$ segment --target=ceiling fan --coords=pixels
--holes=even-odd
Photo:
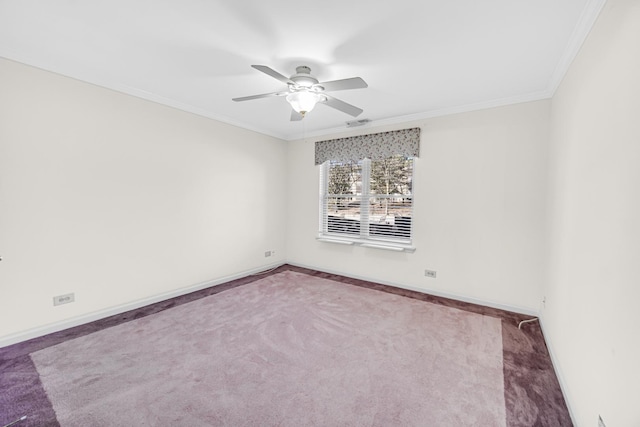
[[[361,114],[363,110],[327,94],[325,92],[364,88],[368,87],[367,83],[359,77],[323,82],[319,82],[317,78],[311,75],[311,69],[304,65],[296,67],[296,74],[287,77],[267,66],[261,65],[252,65],[253,68],[266,74],[286,84],[287,88],[277,92],[235,98],[231,99],[237,102],[269,97],[276,96],[285,96],[293,109],[291,116],[292,121],[302,120],[308,112],[312,110],[318,102],[355,117]]]

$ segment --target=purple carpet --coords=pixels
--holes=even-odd
[[[28,418],[15,427],[57,425],[67,426],[136,425],[358,425],[502,426],[571,425],[539,328],[534,323],[517,330],[517,317],[510,313],[284,265],[270,274],[243,279],[0,350],[0,387],[0,426],[27,414]]]

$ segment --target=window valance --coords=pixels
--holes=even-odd
[[[412,128],[401,130],[393,131],[335,139],[331,140],[319,141],[315,143],[315,164],[319,165],[328,160],[347,161],[352,160],[357,161],[366,157],[373,160],[377,160],[389,157],[395,155],[402,155],[414,157],[419,157],[420,128]]]

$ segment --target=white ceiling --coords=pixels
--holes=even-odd
[[[351,0],[345,1],[269,0],[0,0],[0,56],[287,140],[341,131],[352,117],[320,104],[302,121],[290,122],[290,107],[282,96],[235,103],[231,98],[281,90],[285,85],[250,67],[254,64],[266,65],[289,77],[298,65],[308,65],[320,82],[357,76],[368,82],[369,88],[330,93],[365,110],[357,119],[370,119],[375,126],[512,103],[547,98],[552,95],[606,0]]]

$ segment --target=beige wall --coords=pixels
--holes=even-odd
[[[289,262],[356,277],[361,277],[496,306],[537,313],[541,299],[541,282],[545,276],[546,262],[545,242],[543,233],[546,195],[549,101],[540,101],[402,124],[402,128],[419,126],[422,130],[420,158],[416,160],[414,189],[415,195],[414,253],[399,253],[377,249],[332,244],[315,240],[318,229],[318,167],[314,166],[314,139],[289,142],[289,197],[287,247]],[[431,279],[424,276],[424,269],[437,270],[437,279]],[[358,129],[358,133],[384,131],[388,128]]]
[[[2,59],[0,61],[0,256],[0,339],[17,333],[196,285],[202,282],[260,268],[285,259],[285,224],[281,211],[286,202],[286,142]],[[75,291],[76,303],[53,308],[51,297]],[[264,258],[265,250],[276,250],[275,257]]]
[[[640,291],[640,2],[633,0],[609,0],[553,99],[552,106],[551,144],[550,215],[551,269],[544,291],[547,301],[542,313],[545,334],[556,360],[556,366],[563,379],[566,394],[578,426],[596,426],[599,413],[608,426],[640,426],[640,334],[638,330]]]

